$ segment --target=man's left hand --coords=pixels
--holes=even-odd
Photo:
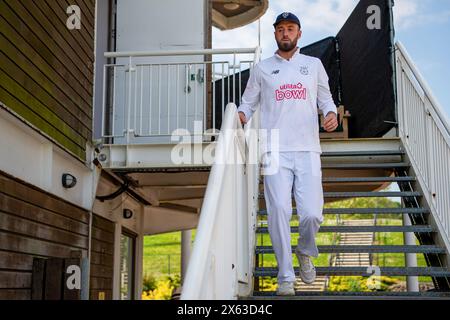
[[[325,117],[323,126],[325,130],[325,131],[330,132],[334,131],[338,127],[338,123],[336,114],[333,112],[329,112]]]

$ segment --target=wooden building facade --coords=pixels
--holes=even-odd
[[[90,142],[92,136],[94,47],[95,4],[93,0],[61,1],[44,0],[36,2],[32,1],[16,1],[8,0],[0,2],[0,50],[0,101],[9,108],[65,149],[81,160],[86,160],[86,144]],[[74,4],[78,5],[82,13],[82,29],[70,30],[66,24],[71,15],[67,13],[69,6]]]
[[[227,11],[221,1],[207,0],[187,0],[180,9],[178,0],[155,2],[144,0],[137,0],[130,7],[127,0],[1,0],[0,5],[0,299],[139,299],[142,291],[143,236],[148,234],[195,229],[204,191],[204,185],[194,192],[186,190],[199,175],[186,175],[180,171],[183,180],[155,172],[145,179],[164,186],[179,185],[162,194],[150,185],[146,188],[124,187],[124,177],[102,167],[100,156],[101,122],[106,115],[102,112],[103,91],[109,79],[103,79],[103,65],[112,62],[103,56],[106,51],[130,50],[122,39],[130,39],[134,29],[122,28],[122,37],[117,36],[117,16],[121,26],[127,26],[136,20],[132,13],[152,11],[158,17],[160,11],[169,12],[173,17],[184,16],[186,26],[198,25],[200,29],[184,30],[185,34],[180,35],[178,30],[169,30],[174,39],[159,39],[164,37],[151,19],[141,19],[134,26],[148,41],[149,48],[139,48],[134,50],[177,49],[187,33],[196,38],[195,49],[202,49],[211,47],[211,29],[213,25],[221,29],[234,28],[256,20],[265,12],[268,6],[267,0],[255,1],[256,5],[243,6],[234,15]],[[201,173],[202,185],[206,184],[208,172]],[[166,29],[174,25],[164,17],[158,23],[171,23]],[[187,16],[183,8],[196,14]],[[133,41],[138,44],[142,42],[137,36]],[[160,41],[172,41],[161,46]],[[163,203],[169,201],[179,201],[175,204]],[[144,193],[153,194],[145,199]]]
[[[92,156],[91,152],[93,124],[95,28],[95,0],[57,1],[48,0],[36,1],[23,1],[8,0],[0,2],[0,109],[2,117],[2,128],[8,133],[6,124],[12,128],[9,139],[2,131],[2,155],[0,173],[0,299],[81,299],[80,290],[75,290],[75,295],[64,295],[64,274],[60,276],[54,267],[66,259],[72,261],[81,268],[81,259],[89,257],[89,247],[92,243],[95,251],[92,255],[91,290],[105,289],[104,299],[112,299],[112,253],[111,244],[114,238],[114,223],[100,222],[98,217],[91,218],[92,199],[81,198],[76,193],[84,187],[95,189],[95,184],[85,184],[86,179],[92,179],[96,173],[91,164]],[[71,191],[56,187],[56,181],[60,180],[59,171],[69,172],[78,177],[80,186]],[[73,5],[80,9],[81,29],[69,27],[77,18]],[[42,171],[34,176],[31,172]],[[9,150],[11,158],[5,157]],[[11,161],[15,156],[17,163]]]

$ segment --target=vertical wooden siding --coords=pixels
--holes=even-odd
[[[114,233],[115,227],[114,223],[94,214],[92,224],[92,235],[91,244],[92,248],[91,252],[90,279],[90,300],[98,300],[102,292],[104,295],[104,299],[108,300],[112,299],[113,283],[114,253]]]
[[[38,1],[26,0],[1,0],[0,5],[0,102],[6,105],[80,159],[85,160],[86,142],[92,139],[94,40],[95,0],[42,0]],[[65,24],[69,16],[66,12],[69,5],[79,5],[81,12],[81,30],[69,30]]]
[[[69,258],[76,251],[87,255],[89,239],[89,213],[82,209],[16,179],[0,171],[0,299],[31,299],[33,257],[48,258],[52,257],[61,258]]]

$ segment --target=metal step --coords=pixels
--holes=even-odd
[[[423,214],[429,214],[428,210],[424,208],[325,208],[323,210],[323,214],[416,214],[414,215]],[[263,216],[267,214],[267,210],[263,209],[258,211],[258,214]],[[295,207],[293,211],[296,215],[297,211]]]
[[[323,177],[322,180],[323,183],[350,183],[371,182],[415,182],[417,178],[410,176],[406,176],[408,177]]]
[[[416,181],[416,177],[408,176],[404,176],[406,177],[323,177],[322,179],[322,183],[355,183],[376,182],[414,182]],[[263,184],[263,179],[261,179],[259,184]]]
[[[370,197],[419,197],[423,195],[420,192],[415,191],[411,192],[323,192],[324,198],[349,198]],[[259,199],[264,199],[264,193],[259,193]]]
[[[405,168],[409,168],[411,164],[404,162],[393,162],[395,163],[389,162],[391,163],[325,163],[321,164],[321,168],[324,169],[345,169],[349,170],[362,169],[382,169]]]
[[[324,245],[322,246],[318,246],[319,253],[347,253],[351,252],[366,253],[426,253],[445,254],[445,249],[439,247],[434,245]],[[273,246],[257,246],[255,250],[255,254],[274,254]],[[291,250],[293,254],[296,246],[292,246]]]
[[[346,244],[351,245],[351,244],[356,245],[371,245],[373,244],[373,240],[372,237],[369,241],[369,239],[360,241],[357,239],[347,239],[344,241],[343,242],[341,238],[339,241],[339,244],[344,245]]]
[[[350,253],[340,253],[342,254],[337,254],[336,261],[347,262],[359,261],[367,259],[369,259],[369,254],[367,253],[356,253],[358,254]]]
[[[349,156],[376,156],[397,155],[404,155],[405,153],[404,151],[398,150],[382,150],[380,151],[354,151],[332,152],[322,152],[321,157],[330,157]]]
[[[450,277],[450,271],[444,268],[434,267],[380,267],[380,275],[387,276],[419,276],[442,277]],[[316,267],[316,271],[317,275],[352,276],[365,276],[369,277],[374,275],[374,271],[368,272],[369,266],[347,266],[345,267],[335,266],[333,267]],[[257,267],[254,271],[254,277],[276,277],[278,272],[278,268],[272,267]],[[294,267],[295,274],[298,276],[298,267]]]
[[[341,233],[340,236],[340,241],[344,240],[349,241],[354,241],[358,240],[363,241],[371,240],[373,237],[373,233],[370,233],[366,232],[364,233]]]
[[[347,233],[378,232],[410,232],[425,233],[434,232],[434,230],[431,226],[427,225],[416,225],[412,226],[321,226],[318,232],[330,232]],[[255,232],[264,234],[268,233],[268,227],[258,227]],[[299,233],[299,227],[292,226],[291,229],[291,233]]]
[[[370,264],[370,262],[367,258],[367,261],[362,260],[364,261],[346,262],[337,262],[333,265],[336,266],[350,267],[359,266],[364,266],[368,267]]]
[[[272,300],[318,300],[316,299],[324,300],[349,299],[349,297],[356,300],[372,300],[374,299],[385,300],[389,299],[394,300],[415,299],[420,300],[428,298],[431,299],[436,299],[440,298],[446,300],[450,299],[450,292],[427,291],[423,292],[388,292],[384,291],[362,292],[348,292],[328,291],[320,292],[296,291],[296,296],[276,296],[275,291],[255,291],[251,297],[240,297],[240,299],[259,300],[269,299]]]
[[[354,198],[361,197],[418,197],[422,196],[420,192],[415,191],[413,192],[324,192],[324,197],[327,198],[346,198],[350,197]]]

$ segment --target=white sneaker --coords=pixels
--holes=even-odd
[[[299,262],[299,274],[302,281],[307,284],[310,284],[314,282],[316,278],[316,270],[309,256],[299,253],[297,249],[295,252],[298,260]]]
[[[294,286],[294,282],[281,282],[278,286],[276,293],[276,295],[283,296],[294,296],[295,294]]]

